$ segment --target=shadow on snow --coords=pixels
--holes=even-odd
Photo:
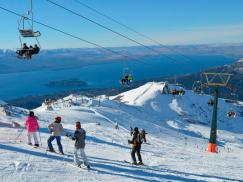
[[[191,179],[187,177],[182,177],[185,176],[192,176],[208,178],[215,178],[221,180],[237,181],[237,179],[234,179],[223,177],[207,175],[203,175],[183,172],[173,170],[163,169],[158,169],[158,167],[142,166],[132,166],[121,161],[107,159],[95,157],[89,157],[91,161],[92,171],[96,171],[100,174],[105,174],[126,177],[126,178],[144,180],[151,182],[154,182],[163,180],[167,180],[190,181],[195,181],[195,179]],[[26,154],[49,159],[66,162],[73,162],[73,160],[66,157],[71,157],[70,155],[65,157],[54,155],[56,154],[51,155],[40,152],[23,149],[17,147],[0,144],[0,149],[5,150]],[[182,176],[177,176],[179,175],[184,175]],[[152,178],[157,178],[155,179],[150,179]],[[169,174],[166,173],[171,173]]]

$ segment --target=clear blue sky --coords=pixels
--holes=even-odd
[[[96,9],[141,32],[159,41],[164,44],[190,44],[213,43],[234,43],[243,42],[243,0],[79,0]],[[44,0],[34,0],[34,7],[35,19],[68,32],[104,46],[124,46],[137,45],[129,41],[88,22],[68,13]],[[0,30],[0,48],[15,48],[19,47],[17,24],[18,17],[12,15],[0,10],[1,29]],[[92,46],[35,24],[35,28],[42,32],[42,36],[40,40],[43,48],[89,47],[93,47]],[[145,44],[154,44],[107,20],[79,5],[74,0],[53,0],[90,18],[127,35]],[[28,5],[28,0],[0,0],[0,6],[2,6],[20,13],[24,13]]]

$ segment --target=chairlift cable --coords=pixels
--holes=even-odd
[[[168,46],[164,45],[163,44],[144,34],[139,32],[128,26],[122,23],[121,23],[113,18],[109,17],[111,16],[106,15],[95,9],[81,2],[79,1],[81,0],[74,0],[74,1],[83,6],[100,15],[111,21],[116,23],[137,34],[144,38],[153,42],[161,46],[166,48],[171,51],[187,59],[188,60],[193,61],[193,59]],[[85,19],[95,24],[112,32],[127,39],[140,45],[152,51],[158,53],[156,54],[162,55],[176,62],[177,62],[177,60],[169,56],[161,54],[161,52],[159,52],[156,50],[137,41],[131,38],[112,29],[102,24],[88,18],[81,14],[67,8],[61,5],[56,3],[51,0],[46,0],[49,2],[71,13],[75,15]],[[238,59],[234,57],[233,59]],[[225,55],[224,57],[226,57]]]
[[[176,54],[181,56],[188,60],[189,61],[193,61],[193,58],[184,54],[180,51],[179,51],[174,48],[172,48],[162,43],[147,35],[139,31],[138,31],[131,27],[123,23],[122,23],[114,18],[94,8],[89,5],[85,4],[86,3],[79,1],[81,0],[74,0],[75,2],[84,7],[90,10],[107,19],[119,25],[136,34],[150,41],[155,43],[156,44],[169,50],[172,52],[176,53]],[[233,59],[240,59],[232,56],[228,56],[222,55],[223,57],[227,57]]]
[[[126,39],[143,47],[157,54],[158,55],[163,56],[167,58],[176,62],[178,62],[179,61],[169,56],[162,54],[161,53],[161,52],[154,49],[144,44],[139,42],[136,40],[129,37],[128,36],[118,32],[118,31],[111,29],[111,28],[104,25],[89,18],[79,13],[69,9],[65,7],[50,0],[45,0],[52,4],[69,12],[72,14],[73,14],[90,22],[97,25],[97,26],[102,27],[102,28],[107,30],[117,35]]]
[[[48,2],[72,14],[88,21],[96,25],[113,33],[128,40],[141,46],[157,54],[157,55],[165,57],[172,61],[175,61],[173,62],[178,63],[178,60],[175,59],[167,55],[162,54],[161,52],[154,49],[148,46],[143,44],[143,43],[138,42],[138,41],[131,38],[126,35],[122,34],[115,30],[102,24],[87,17],[79,13],[65,7],[64,6],[52,1],[53,0],[45,0]]]
[[[72,34],[64,31],[60,29],[54,27],[41,22],[34,19],[33,18],[33,22],[44,27],[51,29],[57,32],[61,33],[65,35],[81,41],[94,46],[102,49],[112,53],[116,55],[117,55],[121,56],[127,59],[128,58],[130,58],[136,61],[138,61],[144,64],[149,65],[136,58],[131,56],[128,56],[118,52],[106,47],[104,47],[98,44],[82,38]],[[14,11],[7,9],[1,6],[0,5],[0,9],[1,9],[7,12],[15,15],[19,17],[22,17],[24,16]],[[28,17],[23,17],[25,18],[28,20],[32,20]]]
[[[173,52],[187,59],[188,60],[192,61],[192,57],[191,59],[190,57],[185,55],[178,51],[170,47],[165,45],[160,42],[155,40],[149,36],[136,30],[125,24],[120,22],[113,18],[101,12],[96,9],[95,9],[84,3],[79,0],[73,0],[77,3],[85,7],[107,19],[123,27],[140,36],[150,41],[155,43],[156,44],[169,50],[172,52]]]

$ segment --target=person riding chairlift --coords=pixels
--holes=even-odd
[[[129,84],[128,75],[125,75],[124,78],[121,79],[121,84],[123,85],[127,84],[128,85]]]
[[[31,51],[32,56],[34,54],[38,54],[40,50],[40,49],[37,44],[35,44],[33,49]]]
[[[229,111],[227,114],[228,117],[230,118],[234,118],[236,115],[237,114],[233,111]]]
[[[40,49],[36,43],[34,47],[33,48],[31,44],[29,48],[26,44],[25,42],[23,45],[23,48],[20,50],[16,52],[20,57],[31,59],[32,57],[32,55],[37,54],[39,53]]]
[[[125,74],[124,80],[125,78],[125,82],[129,85],[132,81],[133,80],[132,75],[128,74],[126,76]]]
[[[28,57],[29,55],[29,50],[30,48],[25,44],[27,43],[24,43],[21,50],[18,50],[16,53],[21,57]]]
[[[37,45],[36,43],[33,48],[31,45],[30,48],[29,54],[30,52],[29,56],[31,60],[32,56],[32,55],[37,54],[39,53],[40,49]]]
[[[121,84],[123,85],[127,84],[125,85],[130,85],[130,84],[133,80],[133,78],[131,74],[126,74],[121,80]]]
[[[121,80],[121,84],[124,85],[125,85],[126,81],[123,77]]]
[[[177,95],[177,90],[175,89],[173,89],[171,93],[173,95]]]
[[[133,81],[133,78],[131,74],[129,75],[128,76],[128,81],[131,82]]]
[[[206,103],[210,106],[213,106],[214,105],[214,101],[215,100],[211,99]]]
[[[125,77],[124,77],[127,84],[129,84],[129,80],[128,79],[129,75],[125,75]]]

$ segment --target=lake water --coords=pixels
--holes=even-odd
[[[41,95],[57,93],[70,90],[83,89],[79,87],[62,87],[56,88],[45,86],[51,81],[74,79],[79,79],[87,82],[88,86],[82,88],[116,88],[120,87],[119,81],[122,76],[124,68],[128,67],[130,72],[132,72],[135,80],[140,80],[165,76],[172,76],[179,74],[190,73],[200,71],[213,66],[223,65],[234,61],[231,59],[219,56],[198,56],[193,59],[195,61],[179,61],[177,62],[162,60],[158,58],[151,59],[144,59],[140,62],[134,61],[119,61],[115,62],[91,65],[73,69],[51,70],[42,70],[30,72],[23,72],[4,74],[0,74],[0,83],[1,87],[0,92],[0,100],[9,100],[31,95]]]

